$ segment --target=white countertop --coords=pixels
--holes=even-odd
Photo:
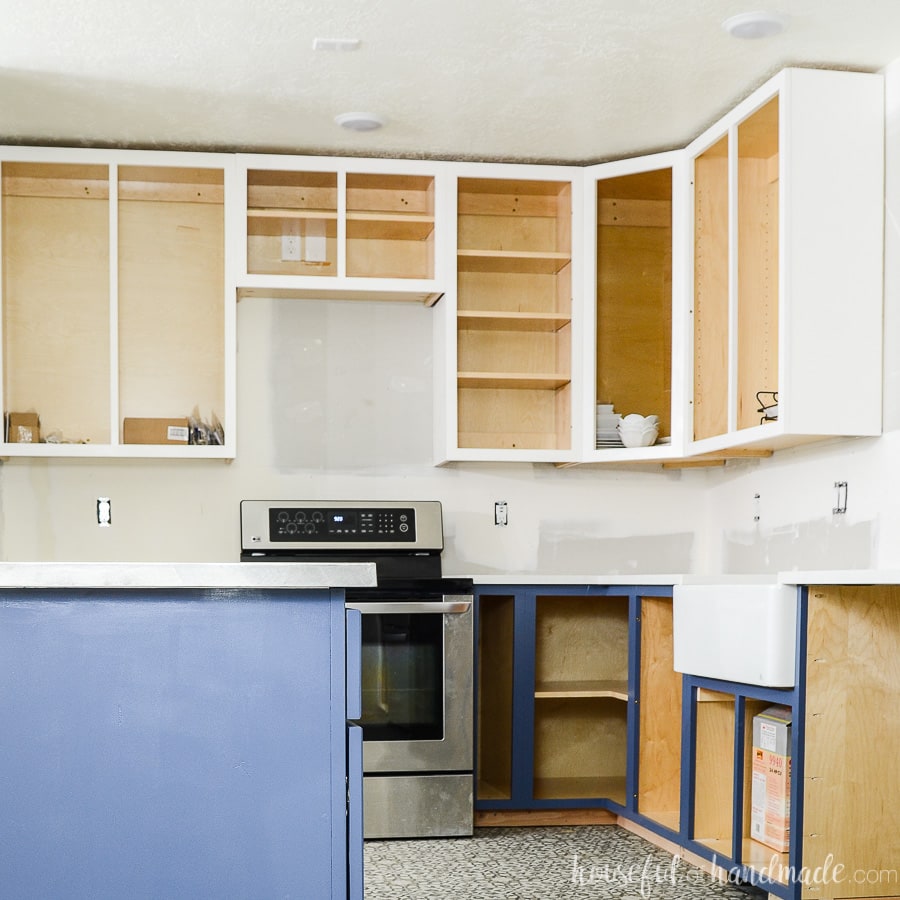
[[[277,589],[367,587],[376,585],[375,563],[270,563],[266,562],[222,563],[111,563],[11,562],[0,564],[0,588],[256,588]]]
[[[851,569],[847,570],[793,570],[767,574],[733,574],[725,573],[704,575],[692,574],[597,574],[568,576],[536,573],[524,574],[497,573],[470,575],[476,585],[589,585],[632,586],[671,586],[681,584],[713,585],[746,584],[827,585],[900,584],[900,570]]]

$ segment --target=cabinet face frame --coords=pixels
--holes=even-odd
[[[263,154],[237,154],[237,280],[240,298],[261,297],[282,297],[292,299],[378,300],[435,304],[446,290],[451,269],[448,163],[385,159],[318,157]],[[247,188],[253,185],[254,173],[260,177],[269,172],[274,182],[282,172],[287,181],[301,179],[305,173],[314,179],[333,178],[333,197],[327,204],[329,214],[318,208],[308,216],[309,227],[318,220],[317,237],[324,224],[327,262],[324,270],[318,263],[306,264],[277,261],[278,272],[265,270],[265,266],[253,262],[248,251],[250,205]],[[420,208],[406,213],[407,198],[397,198],[394,209],[380,211],[383,215],[369,216],[356,205],[368,181],[375,181],[385,179],[385,196],[405,185],[415,199],[409,204]],[[411,263],[418,271],[417,278],[378,270],[380,251],[388,252],[391,241],[384,232],[394,220],[393,233],[401,247],[400,259],[419,259]],[[304,216],[300,216],[291,222],[287,219],[281,224],[306,239]],[[270,218],[273,243],[278,233],[278,216]],[[378,191],[370,190],[373,199]],[[430,181],[430,189],[422,189]]]
[[[454,165],[452,172],[453,270],[452,287],[436,307],[436,363],[442,376],[436,378],[436,405],[442,423],[436,431],[435,455],[437,462],[472,461],[574,462],[578,458],[582,396],[581,323],[582,261],[580,251],[583,216],[581,169],[576,167],[535,165],[466,163]],[[539,185],[556,185],[561,192],[560,208],[566,207],[564,219],[557,216],[555,237],[545,231],[537,240],[539,252],[531,253],[511,229],[502,245],[478,245],[477,222],[465,224],[465,234],[459,236],[460,192],[478,197],[477,185],[488,187],[496,182],[499,195],[517,183],[538,189],[532,197],[509,194],[512,209],[517,206],[528,219],[530,204],[547,206],[553,200]],[[483,447],[465,426],[470,395],[493,398],[499,416],[514,408],[537,408],[535,439],[499,430]],[[473,304],[466,300],[467,282],[482,279],[488,296],[513,297],[503,286],[504,279],[522,279],[523,289],[536,279],[546,281],[546,297],[554,293],[552,305],[525,311],[526,323],[512,306],[491,306],[490,300]],[[498,349],[507,354],[507,386],[499,387],[489,378],[458,377],[469,359],[490,357],[490,344],[499,340]],[[517,377],[512,366],[536,353],[548,362],[532,378],[526,365]],[[488,404],[480,416],[488,421],[495,417]],[[478,213],[468,214],[464,203],[462,215],[476,220]],[[512,407],[503,401],[504,396],[515,402]]]
[[[694,321],[689,325],[691,370],[686,385],[686,456],[735,448],[773,450],[834,436],[873,435],[881,433],[881,328],[883,235],[883,79],[880,75],[788,68],[771,79],[687,147],[692,209],[696,209],[696,162],[721,140],[728,140],[728,245],[729,249],[727,361],[728,407],[720,412],[720,424],[695,431],[694,378],[707,356],[699,358]],[[777,370],[777,384],[753,389],[778,391],[778,420],[755,425],[739,414],[737,392],[743,368],[738,357],[742,336],[737,324],[740,310],[739,207],[738,155],[741,128],[774,101],[778,103],[778,156],[770,162],[773,178],[777,169],[777,291],[777,345],[768,366]],[[695,319],[695,282],[700,261],[691,242],[690,319]]]
[[[233,199],[233,156],[226,154],[125,150],[0,147],[0,175],[4,166],[31,166],[98,167],[106,170],[108,267],[105,324],[108,336],[108,372],[102,398],[98,387],[96,397],[85,402],[86,407],[102,406],[109,425],[103,439],[84,443],[3,444],[0,455],[43,457],[66,456],[92,457],[231,458],[235,456],[236,409],[235,390],[235,294],[230,252],[233,242],[231,216],[226,212]],[[123,415],[135,413],[122,408],[120,401],[121,367],[127,370],[131,363],[121,352],[119,292],[122,240],[119,215],[123,203],[145,198],[160,205],[161,209],[198,199],[189,183],[191,171],[202,173],[209,170],[221,176],[200,175],[200,204],[210,203],[221,208],[221,263],[221,270],[216,276],[222,283],[220,312],[214,326],[219,333],[207,348],[219,362],[221,379],[216,398],[193,397],[184,409],[173,410],[171,416],[189,416],[197,403],[201,418],[207,421],[213,411],[225,427],[225,445],[197,446],[124,444],[121,433]],[[0,334],[0,361],[4,374],[0,391],[4,413],[28,410],[10,410],[6,396],[7,382],[6,333]],[[120,193],[120,170],[126,178],[136,179]],[[170,181],[153,178],[170,169],[175,177]],[[183,334],[186,325],[172,322],[172,330]],[[172,188],[161,197],[156,185],[168,185]],[[79,439],[77,434],[62,434],[66,439]],[[7,226],[0,216],[0,231]]]
[[[581,459],[591,462],[638,461],[662,461],[683,456],[685,434],[684,421],[687,344],[684,324],[687,318],[686,283],[687,242],[690,229],[686,159],[683,151],[671,151],[637,158],[592,166],[585,169],[585,231],[582,252],[584,259],[584,287],[581,376],[584,383]],[[668,169],[671,173],[670,261],[669,265],[670,301],[669,357],[662,379],[668,384],[669,409],[636,409],[616,407],[616,414],[639,413],[643,415],[658,414],[662,422],[670,422],[668,441],[644,448],[596,448],[596,403],[616,399],[597,396],[599,370],[604,364],[598,357],[598,293],[603,262],[598,253],[598,233],[605,214],[598,203],[599,186],[606,180],[632,178],[638,183],[641,175]]]

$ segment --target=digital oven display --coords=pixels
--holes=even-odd
[[[352,509],[332,508],[275,508],[269,509],[269,525],[270,539],[274,542],[378,542],[382,541],[399,542],[415,542],[416,536],[414,508],[356,508]]]

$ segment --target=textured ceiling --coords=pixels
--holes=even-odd
[[[143,4],[109,0],[5,0],[0,43],[0,142],[49,143],[418,157],[586,162],[683,146],[753,88],[787,64],[877,71],[900,56],[900,0],[780,0],[774,8],[791,16],[790,28],[779,37],[740,42],[723,33],[721,22],[730,15],[756,8],[730,0],[158,0]],[[348,133],[332,121],[339,112],[374,111],[389,121],[380,132]],[[315,37],[360,39],[355,52],[313,51]]]

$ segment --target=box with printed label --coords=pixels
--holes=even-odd
[[[40,443],[40,426],[38,413],[26,413],[10,412],[8,418],[7,441],[11,443]]]
[[[790,840],[791,733],[792,711],[787,707],[773,706],[754,716],[752,727],[752,764],[750,837],[780,852],[788,852]]]
[[[125,444],[176,444],[187,445],[189,441],[189,427],[188,418],[125,418],[123,425],[123,440]]]

